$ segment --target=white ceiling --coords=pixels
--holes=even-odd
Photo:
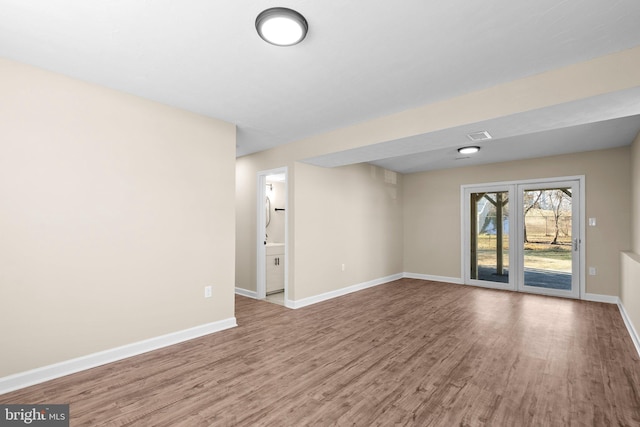
[[[0,0],[0,56],[16,60],[236,124],[238,128],[238,155],[248,154],[353,124],[640,45],[640,2],[636,0],[544,0],[517,2],[512,0],[450,1],[406,0],[399,2],[376,0],[273,1],[203,0]],[[548,111],[497,120],[489,131],[499,137],[491,143],[506,150],[511,137],[520,149],[511,151],[510,157],[553,154],[536,142],[536,136],[559,135],[554,129],[563,128],[573,137],[580,127],[593,134],[599,121],[613,141],[628,137],[639,118],[623,120],[625,126],[612,126],[608,120],[640,114],[636,107],[609,109],[611,100],[605,98],[601,113],[582,118],[544,120]],[[335,163],[373,161],[399,171],[423,171],[436,153],[448,153],[457,142],[430,134],[414,137],[421,141],[407,152],[410,141],[387,141],[381,156],[368,153],[341,153],[347,157]],[[254,28],[255,17],[264,9],[275,6],[291,7],[302,13],[309,23],[309,34],[301,44],[284,49],[261,41]],[[522,124],[533,118],[542,122],[530,129]],[[571,117],[579,110],[558,107]],[[619,97],[629,103],[638,93]]]
[[[481,151],[473,155],[462,155],[458,153],[456,147],[445,147],[410,155],[383,159],[370,162],[381,167],[403,173],[409,173],[457,167],[496,163],[520,159],[534,158],[624,146],[630,143],[640,131],[640,116],[630,116],[601,122],[544,131],[484,142],[479,144],[465,144],[481,146]]]
[[[640,87],[581,100],[462,126],[454,127],[419,135],[305,159],[307,163],[325,167],[333,167],[356,163],[367,162],[401,173],[408,173],[540,157],[624,146],[629,145],[640,131]],[[466,135],[479,131],[488,131],[493,139],[473,143]],[[482,147],[478,154],[462,156],[458,154],[457,148],[470,145]]]

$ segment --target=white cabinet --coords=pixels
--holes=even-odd
[[[284,273],[285,269],[284,260],[284,244],[272,243],[274,244],[267,244],[266,253],[266,293],[269,294],[284,290]]]

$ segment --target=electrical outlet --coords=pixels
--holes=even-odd
[[[346,266],[345,264],[341,264],[341,271],[345,271],[346,270]]]
[[[204,291],[204,296],[205,298],[209,298],[212,297],[212,286],[205,286]]]
[[[596,268],[594,267],[589,267],[589,275],[595,276],[596,274]]]
[[[596,225],[596,218],[594,217],[592,217],[588,219],[589,226],[595,227]]]

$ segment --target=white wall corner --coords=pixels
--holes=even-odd
[[[235,294],[255,299],[257,299],[257,292],[255,291],[248,290],[243,288],[235,287]]]
[[[464,284],[464,279],[451,277],[430,275],[413,273],[405,272],[403,274],[403,278],[416,279],[428,281],[433,281],[446,283],[457,284]]]
[[[229,318],[164,335],[103,351],[23,372],[0,378],[0,395],[23,388],[103,365],[190,340],[237,326],[236,317]]]
[[[640,357],[640,337],[638,334],[621,301],[619,300],[617,304],[624,322],[627,329],[630,335],[637,352]]]
[[[297,300],[287,300],[284,305],[288,308],[296,309],[304,307],[331,299],[351,293],[387,283],[403,278],[402,272],[394,275],[384,277],[339,289],[318,295]]]

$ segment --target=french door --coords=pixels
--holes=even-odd
[[[464,242],[463,275],[465,283],[479,286],[575,298],[580,297],[581,270],[580,266],[582,241],[580,222],[580,179],[559,179],[463,187],[464,209]]]

